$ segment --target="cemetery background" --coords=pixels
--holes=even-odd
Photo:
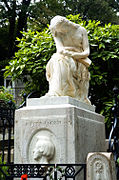
[[[69,18],[76,22],[89,26],[89,31],[91,32],[94,28],[95,30],[93,33],[93,38],[90,37],[90,32],[89,35],[89,39],[92,43],[91,47],[91,51],[94,52],[93,56],[92,54],[92,60],[94,57],[94,65],[95,65],[97,61],[97,66],[94,66],[91,68],[92,72],[92,78],[93,76],[91,91],[90,89],[90,93],[92,96],[92,101],[94,101],[95,106],[97,103],[97,111],[104,111],[104,115],[106,113],[108,120],[110,110],[113,104],[112,91],[113,86],[118,83],[118,70],[116,70],[115,71],[115,67],[118,69],[118,46],[119,44],[117,40],[118,40],[118,26],[113,26],[109,25],[105,26],[105,30],[103,35],[104,37],[104,33],[106,38],[102,40],[101,34],[96,33],[97,30],[100,31],[100,24],[99,22],[91,21],[87,21],[90,22],[89,24],[85,21],[81,22],[83,21],[77,17],[79,16],[72,16]],[[48,55],[47,52],[43,63],[38,70],[41,76],[43,77],[41,73],[41,67],[43,67],[43,74],[45,69],[44,65],[46,64],[46,58],[47,60],[55,49],[54,45],[52,41],[52,37],[51,37],[46,35],[47,29],[45,32],[45,29],[43,33],[40,34],[44,34],[44,35],[40,45],[39,43],[38,49],[42,44],[43,49],[40,53],[41,57],[40,56],[41,60],[44,53],[50,48],[52,47],[51,53],[50,50]],[[99,86],[101,90],[103,85],[105,85],[105,91],[106,93],[108,89],[110,89],[109,94],[105,100],[106,95],[105,97],[104,93],[101,98],[101,100],[95,98],[99,97],[100,93],[96,95],[96,93],[101,92],[96,90],[99,89]],[[38,78],[38,82],[41,82],[39,86],[38,91],[42,89],[41,96],[46,91],[47,87],[43,88],[41,87],[46,85],[44,80],[41,81],[41,77],[40,80]],[[36,37],[36,38],[41,40],[41,38],[37,32],[38,37],[34,35],[37,35],[34,33],[29,31],[28,34],[28,38],[33,38],[35,36]],[[33,68],[39,66],[35,64],[30,71],[28,70],[31,74],[31,79],[36,78],[37,74],[37,72],[35,77],[35,72],[32,72]],[[104,73],[105,74],[102,73],[105,68],[100,70],[101,69],[96,67],[100,64],[100,67],[107,67],[108,64],[109,71]],[[108,47],[110,51],[110,47],[113,47],[114,52],[112,53],[109,54],[109,52],[106,47]],[[37,58],[33,56],[30,56],[36,59],[36,63],[40,63],[42,62],[40,61],[39,60],[39,56],[38,54]],[[104,59],[99,63],[100,56],[102,56],[101,52],[105,53],[103,55]],[[20,63],[21,66],[19,70],[23,70],[22,72],[24,73],[24,68],[25,70],[26,66],[23,67]],[[50,37],[52,43],[48,44],[47,39],[48,41]],[[108,34],[109,29],[114,31],[112,33]],[[99,51],[101,55],[95,53],[95,49],[97,53]],[[42,42],[45,41],[46,39],[46,42],[43,46]],[[108,37],[112,34],[112,39]],[[115,42],[116,40],[116,44],[114,46],[113,42]],[[20,50],[17,55],[20,56]],[[109,75],[108,82],[106,78]],[[106,65],[102,66],[103,62]],[[98,85],[98,87],[95,88],[95,85]],[[26,75],[25,77],[25,81],[27,79]],[[36,89],[36,87],[34,84],[34,89]],[[22,40],[26,41],[25,37],[24,39]],[[44,49],[46,45],[47,49]],[[31,88],[29,88],[29,91],[31,91]],[[92,92],[96,92],[93,95]],[[32,47],[33,54],[35,51],[34,52]],[[38,48],[37,50],[36,48],[36,54],[37,52]],[[100,105],[101,107],[103,109],[100,109]],[[107,28],[107,35],[106,32],[105,34]],[[25,36],[26,36],[25,32],[24,31]],[[114,62],[113,66],[112,62]],[[27,66],[29,68],[28,63]],[[17,78],[20,77],[19,75]],[[107,106],[104,105],[107,104]],[[21,46],[22,48],[22,43]],[[29,61],[31,60],[30,58]],[[24,63],[25,65],[25,60]],[[12,76],[13,78],[13,73]],[[23,75],[22,73],[21,76]],[[106,83],[109,82],[111,83]],[[104,110],[105,107],[105,112]],[[112,48],[111,51],[112,52]]]

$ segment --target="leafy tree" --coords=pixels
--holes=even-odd
[[[119,18],[118,18],[116,13],[118,12],[118,0],[95,0],[42,0],[39,2],[37,2],[33,4],[31,4],[29,12],[30,23],[31,21],[38,29],[39,24],[46,27],[52,17],[58,14],[58,15],[62,15],[65,16],[70,14],[74,14],[75,15],[80,13],[81,16],[86,20],[90,19],[95,20],[99,20],[103,23],[107,23],[111,22],[113,23],[117,23],[119,22]]]
[[[115,10],[117,11],[115,12],[119,12],[119,0],[107,0],[107,2],[108,2],[110,7],[111,7]]]
[[[0,90],[0,108],[7,108],[12,107],[10,108],[15,108],[15,102],[13,96],[10,92],[10,90],[12,91],[12,89],[6,89],[7,88],[1,87]]]
[[[110,3],[110,0],[106,1],[108,0],[73,0],[76,2],[74,3],[70,3],[72,2],[67,0],[66,3],[67,1],[67,7],[68,5],[71,9],[71,14],[76,14],[80,13],[81,16],[85,19],[99,20],[103,23],[107,23],[111,22],[113,23],[117,23],[119,20],[116,14],[115,7],[117,3],[117,1],[116,0],[112,0],[112,3]]]
[[[27,87],[30,91],[33,90],[40,90],[42,95],[47,88],[45,74],[45,68],[48,58],[49,60],[55,50],[55,46],[51,35],[48,29],[45,29],[41,32],[36,31],[36,32],[29,30],[28,32],[24,32],[22,33],[23,35],[22,39],[17,38],[18,43],[19,41],[18,47],[20,48],[18,52],[15,53],[15,57],[10,62],[10,66],[11,66],[10,70],[8,65],[6,68],[8,69],[5,74],[8,75],[8,70],[13,79],[17,79],[19,78],[25,82]],[[30,80],[29,82],[29,78],[30,76]]]
[[[21,31],[25,28],[26,30],[27,20],[27,16],[28,8],[30,4],[31,0],[22,0],[21,2],[16,0],[0,0],[0,9],[1,7],[0,15],[1,19],[0,24],[5,27],[6,24],[8,24],[8,44],[7,48],[8,52],[8,57],[10,57],[12,56],[14,52],[15,43],[16,35],[17,37],[21,37],[21,35],[20,31]]]
[[[46,25],[50,23],[49,22],[53,16],[58,15],[56,14],[65,15],[69,12],[64,11],[63,0],[40,0],[42,1],[31,4],[30,8],[29,9],[29,19],[31,27],[33,25],[34,25],[33,28],[38,30],[40,27],[40,29],[46,27],[48,26]]]
[[[51,18],[57,14],[65,16],[69,14],[76,14],[80,13],[81,16],[87,20],[90,19],[100,20],[101,22],[106,23],[112,22],[113,23],[119,23],[119,18],[115,15],[118,10],[119,0],[65,0],[44,0],[36,1],[34,0],[34,3],[31,3],[31,0],[0,0],[0,29],[1,29],[1,27],[5,29],[6,27],[5,34],[4,32],[0,30],[1,34],[1,36],[2,44],[0,41],[0,47],[3,48],[4,46],[3,52],[0,56],[0,59],[4,59],[7,57],[11,58],[10,57],[15,53],[13,52],[17,51],[15,44],[16,45],[15,39],[17,37],[21,38],[21,33],[19,32],[24,30],[23,29],[27,30],[27,19],[28,21],[28,27],[33,29],[40,30],[40,32],[42,28],[46,27],[49,22]],[[4,44],[4,39],[7,40],[7,45],[5,42]]]
[[[109,119],[109,111],[112,106],[113,102],[113,97],[112,90],[115,84],[119,86],[119,50],[118,52],[119,46],[119,26],[117,25],[105,24],[105,26],[101,26],[100,21],[90,20],[89,19],[88,23],[80,18],[79,15],[71,15],[67,17],[72,21],[78,23],[85,27],[87,30],[90,44],[91,52],[90,59],[92,60],[92,64],[90,68],[91,77],[90,86],[90,93],[92,104],[96,105],[97,109],[97,112],[101,112],[102,114],[106,116],[106,120]],[[54,42],[48,28],[47,28],[40,32],[36,31],[36,32],[30,30],[27,32],[23,32],[23,36],[22,39],[17,39],[19,43],[19,52],[15,53],[15,57],[10,61],[9,66],[6,66],[6,70],[5,75],[11,75],[15,79],[20,78],[24,81],[26,81],[26,86],[28,91],[35,90],[40,90],[42,96],[47,90],[47,83],[45,79],[45,68],[46,64],[52,55],[55,51],[55,47]],[[28,74],[30,77],[30,82],[28,79]]]

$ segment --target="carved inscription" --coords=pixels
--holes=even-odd
[[[31,127],[35,127],[43,125],[61,125],[62,124],[60,120],[57,120],[53,121],[55,120],[48,121],[50,120],[45,120],[45,121],[31,122],[30,125]]]

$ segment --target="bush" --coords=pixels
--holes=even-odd
[[[22,32],[23,36],[22,39],[18,39],[17,37],[17,41],[19,41],[18,48],[19,46],[19,51],[15,53],[15,57],[10,61],[9,66],[6,66],[6,71],[5,73],[6,77],[9,73],[11,75],[13,79],[17,79],[18,78],[22,80],[26,85],[27,92],[31,92],[33,90],[37,90],[41,92],[41,95],[45,93],[47,91],[48,87],[48,85],[45,76],[45,68],[48,61],[52,55],[55,51],[55,47],[54,42],[51,35],[49,30],[47,29],[45,29],[41,32],[37,32],[39,31],[33,32],[30,30],[27,32]],[[30,80],[29,78],[30,76]]]
[[[13,107],[15,107],[15,102],[13,98],[13,96],[14,95],[10,94],[9,90],[4,88],[3,86],[0,90],[0,107],[7,107],[5,108],[10,107],[11,104]]]
[[[6,174],[8,175],[8,171],[7,173],[8,167],[6,166],[0,166],[0,170],[1,168],[0,173],[0,180],[6,180],[6,178],[5,177],[1,171],[1,170]],[[2,162],[2,157],[0,155],[0,165],[4,164],[3,165],[6,163],[4,162]]]

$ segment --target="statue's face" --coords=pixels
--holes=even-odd
[[[46,159],[45,164],[47,160],[48,159],[53,156],[54,152],[54,146],[48,137],[44,136],[39,136],[37,141],[36,142],[35,146],[33,150],[33,159],[36,161],[40,161],[45,158]]]
[[[34,160],[37,160],[41,158],[44,151],[44,149],[43,145],[38,142],[37,142],[35,147],[33,151],[33,156]]]

